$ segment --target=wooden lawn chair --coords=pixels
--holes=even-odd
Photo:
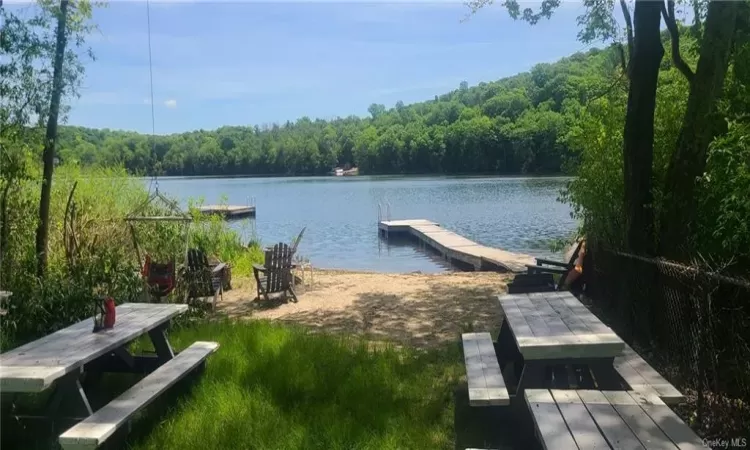
[[[269,302],[269,295],[280,293],[286,298],[287,294],[290,294],[294,301],[298,301],[293,287],[292,260],[293,254],[292,247],[285,243],[279,243],[270,248],[265,251],[265,260],[264,265],[254,264],[253,270],[257,285],[258,299],[262,297]]]
[[[575,269],[575,265],[582,247],[585,241],[580,239],[571,257],[567,263],[541,258],[536,258],[536,265],[526,265],[527,269],[527,274],[531,275],[542,274],[559,274],[560,278],[554,290],[562,290],[571,271]]]
[[[187,263],[183,275],[183,279],[187,287],[185,300],[187,304],[194,299],[213,297],[211,309],[215,310],[216,304],[220,298],[223,299],[223,289],[226,277],[226,271],[228,267],[226,263],[220,263],[213,266],[209,265],[207,256],[201,249],[189,249],[187,253]]]

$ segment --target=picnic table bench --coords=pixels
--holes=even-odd
[[[60,444],[66,449],[92,449],[101,444],[138,411],[201,363],[219,347],[215,342],[196,342],[176,356],[167,339],[165,332],[172,318],[185,312],[189,306],[182,304],[158,304],[128,303],[116,307],[117,322],[114,327],[94,333],[92,319],[85,320],[0,355],[0,392],[7,394],[35,393],[53,389],[49,402],[42,416],[53,420],[65,416],[83,420],[60,436]],[[83,373],[95,375],[103,372],[122,372],[149,373],[140,382],[104,407],[94,413],[81,382]],[[128,344],[144,334],[149,336],[156,352],[156,356],[132,355],[128,350]]]
[[[648,449],[697,450],[706,448],[702,441],[656,394],[632,391],[562,390],[528,389],[523,394],[532,416],[535,432],[544,449],[556,450],[611,449],[635,450]]]
[[[680,404],[685,402],[685,396],[681,393],[670,383],[654,369],[639,355],[632,348],[626,344],[623,353],[614,359],[614,366],[620,375],[632,390],[648,394],[653,393],[657,395],[663,402],[669,405],[673,405]]]
[[[488,333],[464,333],[462,337],[470,401],[471,406],[507,405],[510,397],[519,394],[526,388],[544,388],[547,371],[562,366],[583,368],[593,376],[592,382],[600,389],[625,389],[647,394],[656,394],[664,403],[672,405],[684,402],[685,397],[607,326],[603,323],[570,293],[560,291],[499,296],[499,300],[505,318],[494,346]],[[514,392],[509,393],[503,370],[511,365],[518,383]]]
[[[463,333],[462,338],[467,377],[469,400],[471,406],[509,405],[510,400],[495,352],[490,333]]]

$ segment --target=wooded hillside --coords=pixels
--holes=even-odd
[[[294,122],[263,127],[253,126],[225,127],[212,131],[203,130],[156,137],[152,145],[151,136],[131,132],[66,127],[61,131],[59,156],[63,163],[79,162],[84,165],[123,165],[132,173],[179,175],[250,174],[325,174],[336,166],[357,165],[363,174],[427,173],[558,173],[571,154],[564,138],[576,111],[593,99],[604,94],[612,84],[618,62],[615,52],[594,49],[586,53],[578,53],[552,64],[539,64],[530,71],[507,78],[470,87],[464,81],[456,90],[427,101],[410,105],[399,102],[391,108],[378,104],[369,106],[370,118],[351,116],[330,121],[302,118]]]

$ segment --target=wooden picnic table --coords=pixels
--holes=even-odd
[[[89,318],[37,340],[0,355],[0,391],[4,393],[31,393],[54,389],[44,416],[53,418],[64,415],[78,418],[90,416],[93,412],[86,394],[81,385],[81,375],[86,372],[150,372],[175,357],[164,331],[172,318],[187,311],[188,306],[183,304],[163,304],[127,303],[116,307],[116,323],[113,328],[93,333],[93,319]],[[156,356],[133,356],[127,349],[128,344],[144,334],[148,334],[156,351]]]
[[[620,355],[625,347],[624,341],[594,315],[572,293],[559,291],[503,295],[498,298],[504,317],[497,343],[500,364],[513,363],[518,379],[516,396],[528,388],[542,388],[547,370],[562,365],[584,365],[589,367],[601,389],[620,389],[620,379],[614,366],[614,358]]]

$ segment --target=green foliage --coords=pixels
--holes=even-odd
[[[63,167],[58,170],[52,189],[49,252],[49,272],[43,281],[35,277],[34,231],[37,219],[39,181],[13,179],[11,195],[7,196],[4,219],[0,226],[8,228],[7,240],[1,249],[0,272],[0,287],[14,293],[7,306],[8,314],[4,317],[0,344],[2,348],[37,337],[86,317],[95,298],[100,294],[112,295],[118,302],[138,300],[143,287],[138,272],[141,262],[137,259],[131,233],[123,218],[149,197],[141,180],[130,176],[122,169],[81,169],[77,167]],[[186,241],[231,264],[235,275],[250,276],[252,263],[262,262],[263,256],[257,242],[249,247],[242,244],[239,233],[220,220],[196,214],[195,223],[190,226],[171,222],[138,222],[134,224],[142,259],[146,252],[158,261],[173,260],[180,265],[185,259]],[[70,211],[74,210],[74,220],[66,219],[69,195],[75,184]],[[0,178],[0,194],[10,183],[4,173]],[[156,205],[144,214],[162,214],[164,209]],[[65,233],[66,226],[73,232]]]
[[[375,103],[369,107],[370,118],[349,117],[326,121],[305,118],[269,127],[223,127],[213,131],[199,131],[156,137],[152,147],[151,137],[132,132],[65,127],[60,130],[60,157],[64,164],[97,165],[124,165],[130,173],[181,175],[274,174],[326,174],[335,166],[357,166],[362,174],[409,173],[556,173],[561,171],[562,163],[572,156],[571,149],[559,138],[565,133],[564,128],[573,118],[574,105],[583,105],[605,92],[610,83],[609,76],[616,66],[615,52],[596,50],[579,53],[553,64],[540,64],[527,73],[472,87],[465,82],[456,90],[430,101],[408,105],[399,102],[392,109]]]
[[[700,179],[695,201],[698,205],[698,223],[691,224],[691,240],[688,244],[693,253],[717,261],[731,261],[745,267],[750,261],[750,229],[746,220],[750,215],[750,202],[747,194],[750,190],[750,155],[748,140],[750,133],[744,107],[750,100],[746,87],[750,79],[745,71],[745,61],[740,58],[731,68],[721,106],[721,113],[729,124],[728,130],[719,128],[719,134],[710,149],[706,171]],[[622,207],[623,191],[622,134],[624,122],[627,90],[613,89],[605,96],[579,110],[564,139],[577,158],[578,164],[569,168],[576,176],[561,197],[572,205],[575,217],[580,218],[587,237],[615,248],[622,248],[627,217]],[[663,207],[663,184],[669,162],[673,154],[685,110],[689,86],[685,77],[667,60],[660,70],[656,101],[653,173],[654,181],[654,207],[657,219]],[[694,67],[697,60],[695,40],[685,33],[681,40],[682,55],[688,64]],[[747,46],[736,48],[737,56],[747,51]]]
[[[700,180],[700,222],[694,228],[696,241],[711,249],[713,254],[721,254],[745,264],[750,263],[750,206],[750,122],[730,122],[728,133],[715,141],[710,148],[706,172]]]
[[[36,180],[16,181],[14,191],[6,206],[6,215],[2,225],[10,228],[7,243],[2,249],[2,261],[0,265],[2,288],[14,292],[7,306],[8,312],[3,321],[1,346],[6,347],[16,341],[24,341],[69,324],[86,316],[97,294],[106,293],[120,300],[131,299],[139,287],[130,252],[129,237],[121,220],[130,203],[144,191],[139,181],[127,176],[123,170],[107,169],[85,173],[73,168],[60,170],[53,186],[50,212],[49,269],[47,276],[43,281],[35,277],[34,229],[36,228],[39,184]],[[64,225],[69,224],[65,217],[68,196],[76,181],[74,245],[69,238],[65,243]],[[0,184],[8,183],[8,179],[3,176]]]
[[[622,200],[624,195],[622,153],[622,136],[625,102],[623,98],[614,95],[614,98],[603,98],[596,101],[585,110],[581,111],[575,126],[571,128],[566,139],[570,145],[578,150],[579,163],[574,169],[577,176],[563,193],[562,198],[572,205],[574,215],[581,220],[583,228],[589,238],[601,240],[616,247],[622,242],[624,230],[624,214]]]
[[[255,448],[298,449],[448,449],[454,446],[453,408],[453,389],[464,371],[458,347],[425,351],[387,347],[373,349],[362,339],[315,334],[262,321],[208,323],[170,333],[176,348],[183,348],[198,340],[212,340],[220,343],[219,351],[208,359],[206,370],[190,396],[185,398],[160,425],[133,443],[135,449],[143,450]],[[137,434],[139,425],[149,426],[147,418],[133,427]]]
[[[56,38],[56,23],[60,10],[60,3],[45,0],[23,8],[0,8],[0,21],[3,25],[3,31],[0,35],[0,51],[3,55],[0,65],[0,91],[3,101],[0,107],[0,144],[6,145],[11,136],[23,135],[27,138],[34,136],[38,139],[42,137],[38,130],[24,128],[35,124],[41,127],[46,123],[50,101],[51,86],[53,74],[49,65],[54,58]],[[66,37],[69,44],[64,56],[63,97],[70,98],[76,96],[83,76],[84,68],[80,54],[93,58],[93,54],[85,44],[85,37],[95,28],[91,23],[92,5],[89,0],[75,2],[75,7],[69,9],[66,31]],[[67,108],[62,108],[60,116],[64,119]]]
[[[250,276],[252,272],[252,265],[258,263],[262,264],[264,260],[264,255],[259,238],[252,236],[247,244],[242,243],[242,232],[228,227],[227,222],[217,215],[206,216],[198,211],[197,207],[201,205],[202,201],[191,200],[188,204],[193,221],[189,235],[190,247],[201,249],[210,255],[214,255],[222,261],[231,263],[233,274],[241,276]],[[226,204],[225,198],[220,204]]]

